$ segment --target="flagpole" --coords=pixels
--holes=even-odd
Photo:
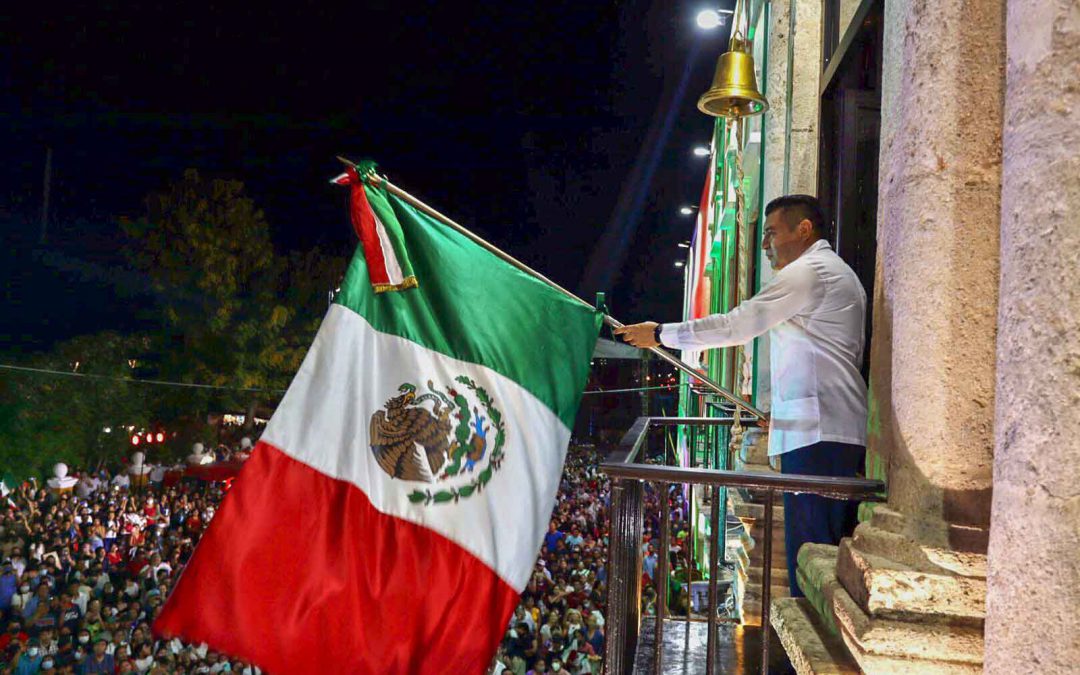
[[[368,177],[391,193],[424,213],[448,226],[511,265],[548,285],[568,298],[592,309],[594,306],[550,279],[469,230],[392,183],[384,177],[371,173]],[[652,347],[647,350],[677,369],[696,379],[735,405],[761,421],[768,420],[766,414],[669,352],[659,347]],[[624,324],[605,313],[602,318],[606,324],[613,328],[621,328]],[[349,167],[356,168],[356,163],[338,155],[338,160]]]

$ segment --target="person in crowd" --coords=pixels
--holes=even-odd
[[[599,672],[602,650],[602,630],[596,643],[601,645],[601,650],[594,649],[585,633],[588,626],[602,626],[606,594],[606,576],[602,580],[599,575],[607,556],[610,484],[597,470],[599,456],[593,447],[572,447],[568,454],[549,529],[544,538],[539,557],[492,667],[492,672],[509,670],[517,675],[536,673],[569,673],[573,675],[594,675]]]
[[[42,489],[32,480],[10,492],[7,511],[0,512],[0,662],[0,675],[42,673],[235,673],[259,675],[258,668],[177,639],[161,640],[149,629],[225,492],[220,482],[152,480],[137,492],[128,491],[126,467],[120,466],[80,470],[80,484],[93,488],[68,492]]]

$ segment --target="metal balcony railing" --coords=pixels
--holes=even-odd
[[[662,580],[657,596],[654,673],[662,673],[664,619],[667,614],[667,594],[670,506],[666,486],[672,484],[704,485],[713,492],[710,499],[710,521],[707,656],[706,673],[712,675],[716,658],[717,589],[719,558],[719,536],[723,526],[718,489],[725,487],[753,489],[764,493],[761,660],[763,674],[767,672],[769,661],[769,626],[773,515],[776,494],[788,492],[809,493],[843,500],[882,501],[885,485],[877,480],[664,466],[639,462],[650,429],[661,426],[731,426],[734,417],[640,417],[624,436],[619,446],[599,468],[611,478],[611,528],[609,554],[608,618],[605,651],[605,670],[608,675],[630,674],[633,670],[641,623],[641,588],[644,481],[656,483],[660,496],[660,536],[656,579]],[[742,417],[739,423],[752,424],[751,419]]]

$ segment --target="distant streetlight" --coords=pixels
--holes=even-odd
[[[676,268],[680,268],[684,267],[685,263],[684,261],[675,261],[674,265]]]
[[[694,207],[686,206],[680,207],[680,214],[687,216],[692,215],[694,211]]]
[[[711,30],[719,27],[725,25],[726,21],[725,14],[733,14],[733,10],[719,9],[706,9],[699,12],[696,17],[696,22],[699,28],[706,30]]]
[[[676,245],[680,248],[689,249],[691,245],[687,242],[680,242]]]
[[[707,157],[711,155],[711,151],[708,147],[704,146],[698,146],[693,149],[694,156],[699,157]]]

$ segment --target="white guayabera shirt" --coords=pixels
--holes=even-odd
[[[661,333],[661,343],[672,348],[694,350],[741,345],[769,331],[772,394],[769,455],[777,455],[823,441],[866,445],[867,389],[859,370],[863,355],[866,300],[862,285],[850,267],[834,252],[828,242],[820,239],[795,260],[779,271],[765,289],[730,312],[681,323],[664,324]]]

